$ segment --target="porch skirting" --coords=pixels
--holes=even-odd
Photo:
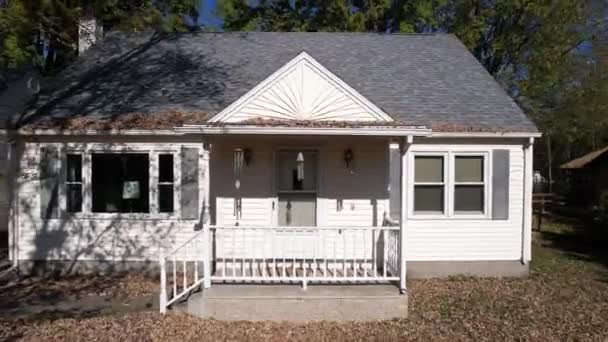
[[[493,260],[489,261],[407,261],[407,279],[414,279],[443,278],[453,276],[494,277],[527,277],[529,274],[529,264],[524,264],[519,260]]]
[[[453,276],[494,277],[528,277],[530,268],[529,264],[523,265],[520,260],[507,261],[499,260],[491,260],[487,261],[407,261],[407,279],[443,278]],[[99,274],[129,271],[145,272],[152,275],[159,274],[159,265],[157,261],[119,261],[85,260],[74,261],[64,260],[19,260],[19,271],[25,274],[43,275],[52,273],[67,274]],[[215,272],[222,272],[217,268]]]

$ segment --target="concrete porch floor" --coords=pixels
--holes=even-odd
[[[305,290],[299,285],[214,284],[210,288],[194,294],[187,301],[175,308],[203,318],[212,318],[220,320],[275,321],[281,321],[304,322],[325,320],[330,321],[359,321],[382,320],[407,317],[407,307],[408,301],[407,294],[400,294],[398,288],[391,284],[357,285],[311,285]]]

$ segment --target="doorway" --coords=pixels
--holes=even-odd
[[[276,211],[278,226],[307,227],[313,227],[317,225],[317,205],[319,153],[315,150],[279,150],[276,156],[276,185],[278,208]]]

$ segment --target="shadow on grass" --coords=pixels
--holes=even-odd
[[[154,310],[159,306],[156,293],[157,279],[142,276],[136,276],[129,274],[114,274],[110,275],[65,276],[60,278],[44,277],[31,277],[0,286],[0,320],[7,319],[25,319],[29,321],[46,320],[52,320],[62,318],[86,318],[132,312]]]
[[[601,266],[601,274],[603,282],[608,282],[608,229],[597,225],[596,223],[577,218],[567,218],[555,216],[547,219],[547,223],[543,225],[542,229],[539,233],[542,245],[562,252],[568,257],[572,259],[586,261]]]

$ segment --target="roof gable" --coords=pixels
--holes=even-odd
[[[589,153],[581,157],[577,158],[565,163],[560,166],[561,169],[581,169],[586,167],[592,163],[600,158],[608,152],[608,146],[603,148]]]
[[[211,119],[210,122],[233,123],[256,119],[327,121],[378,121],[385,122],[394,121],[391,117],[326,68],[305,52],[301,53]]]

